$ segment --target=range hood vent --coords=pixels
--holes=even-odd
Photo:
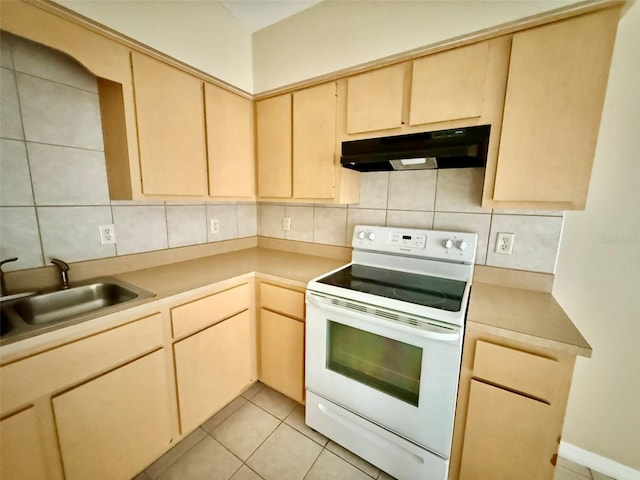
[[[363,172],[377,171],[475,167],[485,167],[489,141],[490,125],[470,127],[430,132],[343,142],[342,149],[341,163],[343,167]]]

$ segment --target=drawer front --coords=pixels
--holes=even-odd
[[[559,361],[535,354],[478,340],[476,344],[473,371],[474,377],[541,400],[550,403],[554,396],[557,383],[555,379],[559,374],[561,369]]]
[[[12,410],[41,396],[81,381],[162,345],[163,341],[162,315],[158,313],[96,335],[75,341],[71,343],[4,366],[0,370],[3,387],[0,391],[2,413]]]
[[[250,304],[250,290],[248,284],[243,284],[236,287],[204,297],[171,309],[171,313],[173,333],[174,338],[180,337],[187,334],[197,331],[221,321],[249,308]]]
[[[260,283],[260,301],[261,307],[290,316],[300,319],[304,319],[305,313],[305,306],[304,293],[299,291],[292,290],[285,288],[265,283]]]

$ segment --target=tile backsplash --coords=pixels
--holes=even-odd
[[[32,42],[2,32],[0,62],[1,83],[0,140],[0,258],[19,257],[19,261],[4,266],[5,271],[45,266],[53,256],[71,262],[131,254],[257,235],[330,245],[349,246],[354,225],[367,224],[471,231],[480,234],[476,263],[509,268],[553,273],[562,230],[563,212],[514,211],[483,209],[480,205],[484,170],[480,169],[361,173],[361,198],[359,203],[344,206],[229,202],[110,201],[109,196],[102,138],[96,78],[67,56]],[[493,249],[497,232],[515,232],[514,250],[511,256],[494,254]],[[97,226],[114,223],[117,241],[116,245],[101,245]],[[208,227],[212,219],[219,219],[220,231],[213,235]],[[291,229],[286,233],[282,227],[284,217],[291,217]]]
[[[72,59],[56,51],[2,31],[0,59],[0,258],[19,257],[19,261],[3,266],[6,271],[45,266],[53,256],[71,262],[130,254],[243,237],[257,235],[257,208],[255,203],[164,202],[160,201],[113,201],[109,199],[96,78]],[[98,225],[115,224],[116,245],[101,245]],[[219,219],[220,232],[212,235],[208,229],[209,219]]]
[[[475,232],[479,237],[476,264],[549,273],[554,271],[563,223],[563,211],[522,211],[485,209],[480,206],[484,173],[480,168],[392,172],[361,173],[361,197],[359,203],[345,206],[273,204],[258,205],[260,235],[272,237],[343,246],[350,246],[354,225],[365,224]],[[494,253],[497,232],[515,232],[514,250],[510,256]],[[282,227],[282,217],[291,217],[291,231],[285,232]]]

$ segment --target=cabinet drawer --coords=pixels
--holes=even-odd
[[[530,353],[482,341],[477,341],[473,369],[474,377],[545,401],[550,403],[554,395],[557,383],[552,379],[559,374],[560,366],[559,362],[553,359]]]
[[[3,387],[0,391],[0,401],[3,413],[16,408],[41,396],[81,381],[162,345],[163,333],[161,315],[158,313],[110,330],[103,332],[4,366],[0,370]]]
[[[304,293],[299,291],[292,290],[264,283],[260,283],[260,301],[261,307],[300,319],[304,319],[305,312]]]
[[[249,284],[243,284],[236,287],[204,297],[171,309],[173,336],[178,337],[191,333],[230,317],[240,312],[249,308]]]

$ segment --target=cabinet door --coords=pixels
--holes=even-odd
[[[180,413],[181,432],[186,433],[195,428],[237,396],[251,381],[251,353],[254,347],[251,343],[250,324],[250,313],[245,311],[179,342],[174,345],[177,385]]]
[[[2,478],[8,480],[12,479],[31,480],[47,480],[46,462],[34,407],[28,409],[4,419],[0,423],[0,472]]]
[[[303,402],[304,396],[304,322],[293,319],[261,308],[260,317],[260,359],[261,363],[260,376],[261,381],[280,392],[299,402]]]
[[[66,480],[103,479],[107,480],[132,478],[168,448],[171,440],[170,423],[170,410],[164,352],[159,350],[56,397],[52,400]]]
[[[203,196],[207,194],[207,169],[202,81],[190,75],[147,56],[133,52],[132,59],[134,87],[143,193],[157,195],[199,195]]]
[[[249,100],[211,84],[205,84],[206,127],[207,133],[207,147],[209,167],[209,195],[217,197],[252,197],[255,192],[253,125],[253,103]]]
[[[609,9],[514,34],[493,199],[497,201],[556,202],[556,208],[573,209],[584,209],[589,182],[619,14],[618,9]]]
[[[293,197],[298,198],[334,198],[334,167],[336,116],[336,83],[331,83],[303,90],[293,93]]]
[[[556,438],[560,433],[551,428],[551,405],[474,380],[472,380],[464,439],[460,480],[511,480],[517,478],[523,480],[552,480],[555,468],[551,462],[558,449]]]
[[[483,111],[483,102],[488,61],[489,42],[483,42],[427,56],[413,62],[413,67],[409,121],[410,125],[415,125],[467,118],[480,117]]]
[[[258,176],[258,196],[263,197],[291,198],[292,194],[292,100],[290,93],[257,102],[256,107],[256,113]]]
[[[405,73],[406,68],[404,64],[394,66],[381,69],[348,78],[347,107],[347,133],[351,134],[399,127],[402,125]]]

